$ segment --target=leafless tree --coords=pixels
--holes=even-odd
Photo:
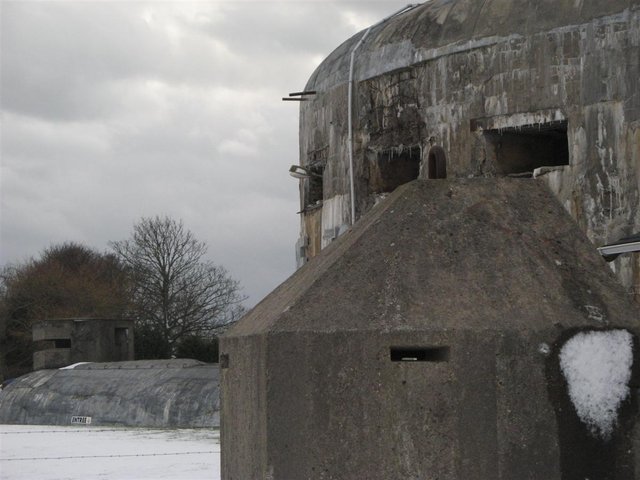
[[[8,346],[7,343],[7,319],[5,315],[3,306],[4,302],[5,292],[4,282],[0,281],[0,303],[0,382],[2,382],[6,379],[7,375],[7,369],[5,355]]]
[[[192,232],[185,228],[182,222],[168,217],[143,218],[135,225],[130,239],[111,243],[111,247],[130,271],[133,287],[134,315],[141,330],[152,333],[154,337],[162,340],[169,354],[174,354],[180,340],[193,335],[205,336],[221,325],[231,321],[235,306],[239,305],[243,299],[239,292],[239,285],[222,266],[216,265],[204,258],[207,251],[206,245],[195,238]]]

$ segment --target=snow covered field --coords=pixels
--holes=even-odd
[[[0,425],[0,479],[5,480],[53,480],[122,479],[141,480],[145,479],[220,480],[220,448],[218,431],[185,429],[173,430],[94,427],[88,426],[80,427]]]

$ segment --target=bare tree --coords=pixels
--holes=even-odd
[[[168,217],[143,218],[134,226],[131,238],[109,244],[130,271],[133,287],[134,313],[139,329],[156,338],[161,339],[168,354],[174,354],[179,341],[189,336],[207,336],[217,327],[231,321],[234,309],[243,299],[239,293],[239,283],[231,278],[224,268],[204,259],[207,249],[206,245],[195,238],[191,231],[185,228],[182,222]]]
[[[5,355],[8,347],[7,340],[7,319],[4,310],[5,287],[0,278],[0,383],[4,381],[7,377],[7,369]]]

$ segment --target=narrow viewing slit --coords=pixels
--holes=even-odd
[[[54,348],[59,349],[67,349],[71,348],[71,339],[55,339],[53,340],[54,344]]]
[[[402,362],[444,362],[449,361],[450,349],[447,345],[443,347],[390,347],[390,357],[391,361]]]

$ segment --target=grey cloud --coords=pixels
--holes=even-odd
[[[163,3],[76,2],[6,2],[3,10],[2,49],[3,58],[2,87],[4,109],[65,120],[104,117],[126,106],[122,101],[128,86],[123,80],[156,79],[181,84],[262,86],[280,84],[289,79],[291,85],[304,83],[312,58],[328,54],[336,45],[335,38],[345,39],[353,32],[346,19],[349,13],[363,8],[358,4],[317,3],[301,4],[287,2],[272,4],[220,3],[217,8],[204,6],[204,22],[198,15],[170,17],[176,5]]]
[[[181,219],[209,246],[209,258],[226,266],[243,285],[252,305],[293,271],[298,222],[298,183],[287,175],[288,166],[299,161],[297,144],[298,106],[280,101],[280,97],[304,85],[318,61],[356,31],[352,21],[374,21],[398,8],[401,2],[370,3],[282,2],[4,2],[1,27],[2,169],[1,262],[14,262],[36,254],[52,243],[74,239],[105,250],[108,241],[126,238],[139,217],[165,213]]]

